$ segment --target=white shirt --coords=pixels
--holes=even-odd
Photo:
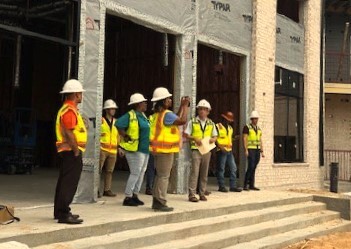
[[[192,134],[192,121],[191,119],[188,123],[186,128],[184,132],[185,134],[190,135]],[[199,121],[202,128],[203,129],[205,129],[205,126],[208,119],[202,120],[197,116],[196,119]],[[216,130],[215,123],[212,131],[212,137],[217,137],[218,135],[217,128]]]

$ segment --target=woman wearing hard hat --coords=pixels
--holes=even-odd
[[[125,155],[130,169],[130,173],[125,190],[125,198],[123,202],[123,206],[134,206],[145,205],[138,197],[143,180],[149,157],[149,143],[150,125],[148,120],[144,113],[147,109],[147,100],[141,93],[136,93],[131,95],[129,104],[127,104],[133,108],[131,110],[118,119],[116,125],[121,138],[120,147],[125,151]]]
[[[211,152],[209,151],[204,154],[199,153],[198,146],[202,146],[202,139],[207,138],[211,144],[216,142],[218,134],[217,130],[213,121],[208,118],[211,108],[210,104],[206,99],[201,99],[196,107],[197,109],[198,116],[189,121],[184,133],[188,139],[190,139],[192,154],[192,166],[189,179],[189,202],[207,201],[205,194],[207,186],[208,172],[209,165],[211,157]],[[195,195],[198,181],[199,183],[199,199],[197,199]]]
[[[254,190],[256,191],[261,190],[255,186],[255,172],[261,156],[264,157],[263,147],[262,140],[262,131],[258,125],[259,115],[257,111],[252,111],[250,118],[251,121],[250,124],[245,125],[243,129],[243,143],[245,151],[245,154],[248,159],[248,165],[245,176],[244,186],[244,190],[248,191],[249,190]]]
[[[101,197],[101,195],[109,197],[115,197],[116,195],[111,189],[113,172],[115,167],[117,157],[118,143],[118,131],[116,125],[115,127],[116,119],[114,118],[116,111],[117,107],[116,103],[111,99],[109,99],[104,102],[104,106],[103,108],[104,112],[104,116],[102,118],[101,128],[100,145],[100,175],[104,170],[104,176],[101,182],[99,191],[98,196]]]
[[[150,137],[150,151],[154,156],[154,160],[156,171],[156,176],[153,188],[153,199],[152,208],[156,211],[161,211],[166,212],[173,211],[173,208],[166,205],[167,201],[166,198],[170,174],[173,164],[174,154],[179,152],[180,144],[180,134],[178,126],[186,124],[190,101],[189,97],[182,97],[180,107],[177,115],[169,110],[172,105],[172,101],[171,96],[172,96],[166,88],[161,87],[154,89],[152,102],[155,102],[154,113],[152,117]]]

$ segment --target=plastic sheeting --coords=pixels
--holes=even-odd
[[[244,55],[249,55],[251,47],[252,11],[252,0],[232,0],[224,2],[205,0],[149,0],[145,1],[135,0],[83,0],[82,5],[85,21],[81,31],[84,51],[80,51],[80,74],[86,91],[83,97],[82,112],[89,120],[89,133],[87,150],[84,154],[84,166],[81,178],[75,198],[75,202],[88,202],[95,201],[98,187],[98,177],[99,139],[102,110],[102,97],[104,60],[103,55],[104,46],[105,12],[116,15],[160,32],[177,34],[175,66],[174,103],[175,109],[179,106],[181,96],[191,96],[194,114],[196,102],[196,74],[197,40],[219,48],[224,47],[231,52],[243,51]],[[188,143],[184,140],[184,147],[175,160],[173,192],[180,193],[187,193],[187,181],[191,163]]]
[[[83,169],[77,191],[74,199],[74,203],[94,202],[97,194],[98,179],[98,172],[99,162],[98,164],[99,148],[95,145],[97,144],[96,137],[99,139],[96,135],[99,130],[99,122],[97,122],[97,117],[101,117],[102,109],[102,95],[101,91],[98,91],[98,76],[97,69],[99,64],[100,38],[100,5],[98,1],[88,1],[86,4],[85,37],[84,41],[85,45],[84,76],[83,86],[86,91],[83,95],[83,100],[81,112],[85,118],[89,122],[88,133],[88,139],[87,148],[83,156]]]
[[[286,17],[281,15],[277,15],[276,51],[276,64],[287,69],[298,72],[303,73],[304,69],[304,34],[304,30],[303,26],[293,21]]]
[[[105,0],[106,7],[124,18],[131,20],[136,23],[140,24],[147,27],[153,28],[161,32],[178,33],[195,32],[195,0],[149,0],[145,1],[135,0]]]
[[[198,22],[198,34],[207,38],[219,41],[225,44],[233,44],[244,49],[249,50],[251,49],[252,19],[252,1],[248,0],[215,1],[211,0],[198,0],[199,5]]]

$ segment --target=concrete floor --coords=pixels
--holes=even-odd
[[[58,175],[58,171],[55,169],[38,168],[34,170],[33,175],[12,175],[0,174],[0,204],[12,205],[18,208],[24,208],[42,206],[49,206],[53,204],[55,188]],[[113,191],[117,193],[120,198],[122,198],[126,181],[129,173],[124,171],[117,171],[114,173],[113,184]],[[351,182],[345,182],[339,181],[339,193],[351,192]],[[214,192],[217,190],[216,179],[215,177],[209,177],[209,181],[208,190]],[[329,181],[325,181],[325,190],[329,192]],[[143,186],[142,193],[146,190]],[[227,185],[229,179],[226,179]],[[100,200],[106,200],[105,197]]]

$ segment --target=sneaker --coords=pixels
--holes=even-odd
[[[126,197],[123,202],[123,206],[138,206],[138,203],[131,197]]]
[[[103,196],[111,197],[115,197],[117,195],[110,190],[107,191],[104,191]]]
[[[194,196],[189,196],[189,201],[192,202],[198,202],[199,200]]]
[[[224,187],[219,187],[218,191],[221,192],[228,192],[228,189]]]
[[[202,195],[199,197],[200,201],[207,201],[207,199],[205,195]]]
[[[233,192],[242,192],[242,188],[232,187],[234,188],[230,188],[230,191]]]
[[[137,204],[140,205],[144,205],[144,202],[139,199],[138,196],[139,195],[133,194],[133,197],[132,197]]]

